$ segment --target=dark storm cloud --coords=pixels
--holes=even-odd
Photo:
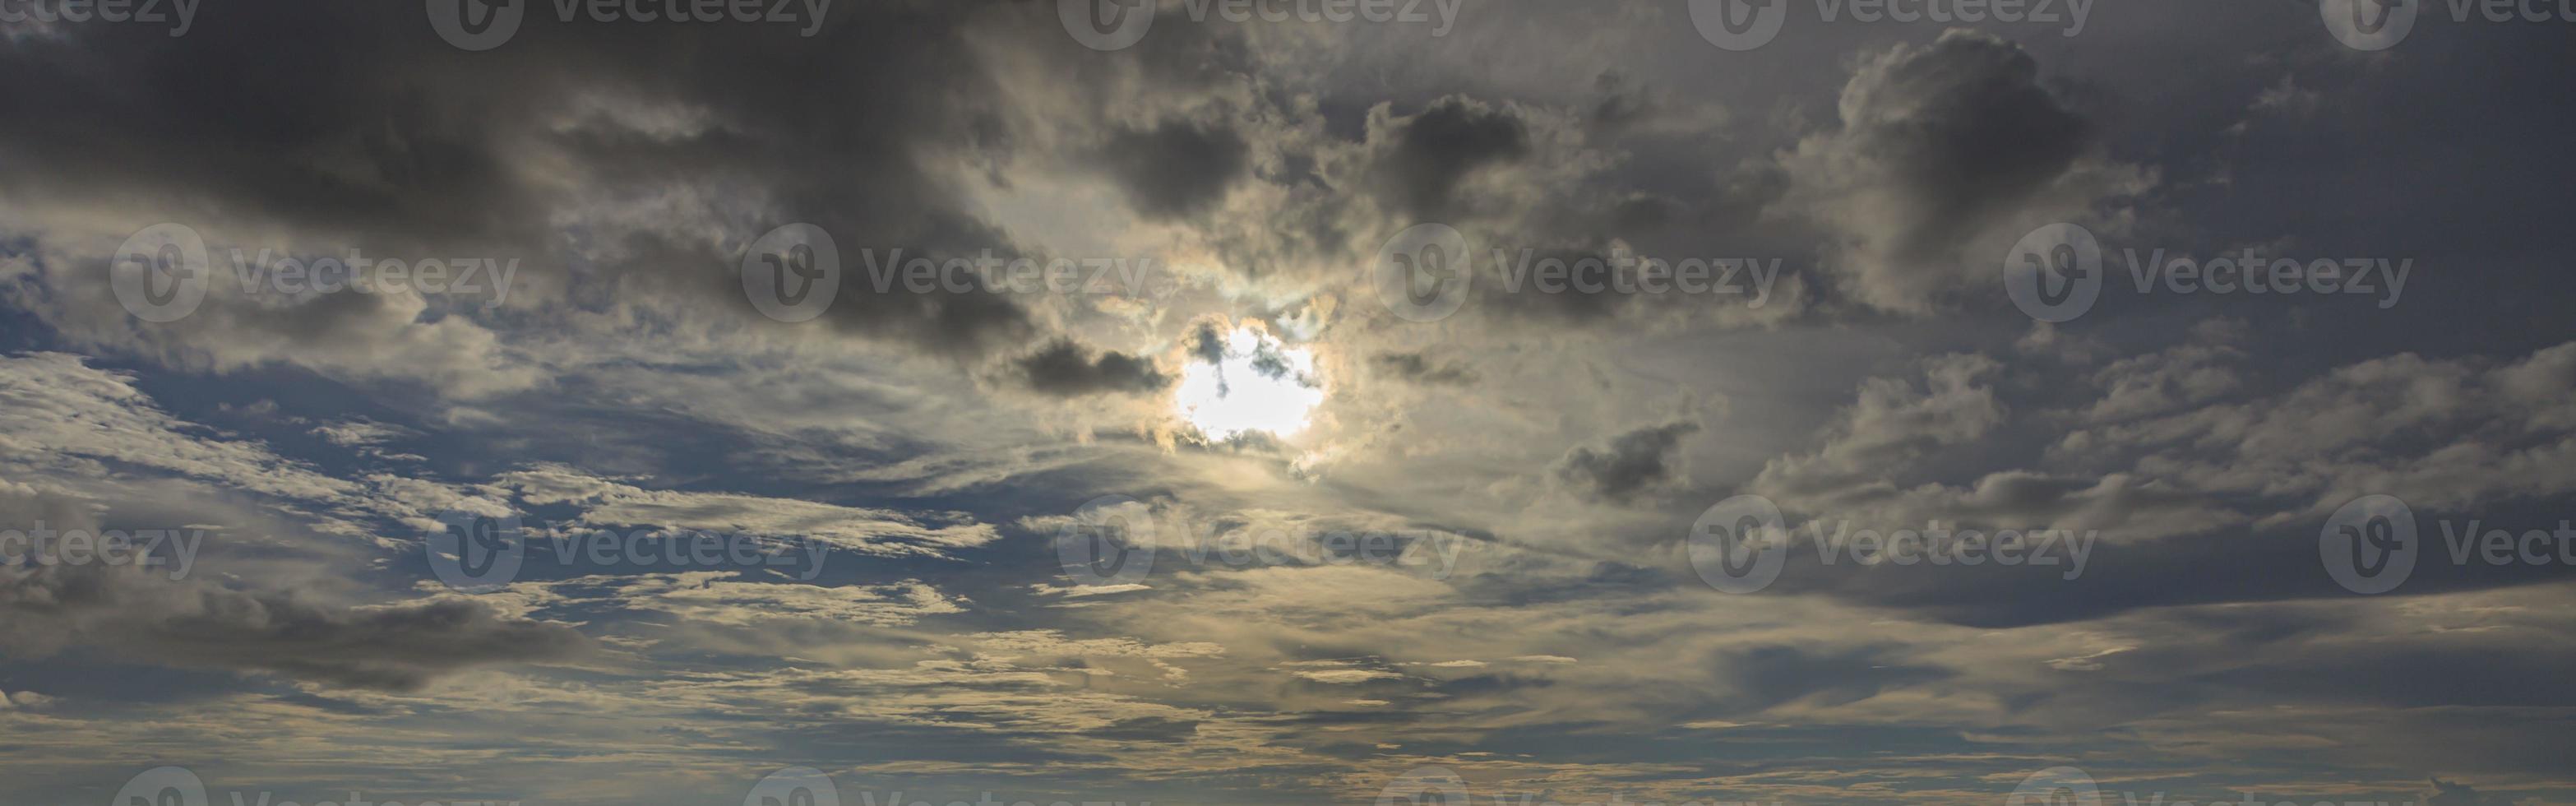
[[[2042,84],[2038,62],[2017,44],[1989,35],[1954,29],[1924,48],[1902,45],[1864,60],[1840,93],[1841,129],[1804,140],[1783,162],[1816,224],[1850,242],[1841,270],[1850,274],[1856,296],[1877,307],[1908,310],[1928,308],[1928,296],[1984,264],[1961,251],[1997,225],[2036,211],[2080,215],[2096,197],[2118,193],[2126,175],[2085,162],[2098,148],[2095,126]]]
[[[43,654],[63,645],[97,647],[129,660],[166,665],[267,672],[338,686],[390,690],[414,690],[437,676],[483,665],[578,658],[595,650],[592,640],[569,627],[501,616],[485,605],[459,600],[405,603],[368,608],[334,607],[303,601],[287,591],[234,589],[166,578],[127,567],[61,566],[0,578],[0,639],[16,653]]]
[[[1675,455],[1682,438],[1701,430],[1697,423],[1676,422],[1639,429],[1619,435],[1604,448],[1597,450],[1588,446],[1576,447],[1557,464],[1555,472],[1559,478],[1599,498],[1612,501],[1625,501],[1639,493],[1673,480],[1678,470],[1675,466]]]
[[[2510,800],[2488,797],[2480,793],[2473,787],[2465,783],[2446,781],[2432,777],[2428,782],[2431,788],[2426,794],[2424,801],[2429,806],[2509,806]]]
[[[920,145],[1007,141],[992,110],[993,77],[969,56],[962,31],[984,3],[906,3],[839,6],[814,37],[770,26],[561,23],[535,12],[508,45],[485,53],[460,52],[437,39],[417,6],[287,1],[212,8],[186,38],[125,26],[76,26],[0,48],[0,71],[49,78],[0,86],[0,117],[44,124],[0,128],[0,192],[17,203],[99,211],[108,227],[175,221],[206,230],[220,244],[336,253],[355,246],[378,258],[462,254],[524,258],[530,287],[604,283],[622,296],[720,309],[762,325],[732,277],[741,244],[778,225],[807,221],[833,234],[854,276],[861,247],[933,258],[1021,252],[923,169]],[[877,293],[849,281],[831,310],[832,331],[900,341],[939,353],[971,355],[1030,336],[1035,326],[1012,298],[987,292]],[[322,301],[238,316],[230,326],[310,331],[343,319]],[[591,218],[598,205],[668,196],[687,203],[652,223]],[[192,342],[223,339],[192,320]],[[819,75],[833,76],[829,95],[811,90]],[[722,60],[676,57],[718,50]]]
[[[1379,166],[1385,191],[1392,197],[1393,206],[1410,214],[1417,221],[1442,221],[1450,212],[1453,193],[1464,178],[1478,168],[1514,161],[1529,151],[1528,125],[1511,112],[1455,96],[1440,100],[1421,113],[1403,121],[1395,136],[1393,149]]]
[[[167,666],[269,673],[333,686],[398,691],[415,690],[439,676],[481,666],[577,659],[598,651],[594,641],[568,626],[502,615],[492,607],[466,600],[402,601],[363,607],[313,601],[268,580],[240,577],[221,584],[165,573],[168,566],[64,564],[0,566],[0,648],[15,658],[42,658],[67,649],[95,650],[121,660]],[[92,501],[0,487],[0,522],[51,524],[58,532],[100,533]]]
[[[1091,349],[1067,339],[1058,339],[1037,352],[1017,359],[1015,363],[1023,374],[1030,389],[1046,394],[1061,397],[1077,397],[1109,393],[1139,394],[1158,390],[1168,385],[1171,379],[1148,358],[1105,350],[1094,358]]]
[[[1227,346],[1227,337],[1219,323],[1211,321],[1202,321],[1193,329],[1188,353],[1198,361],[1213,364],[1219,363],[1223,360]]]
[[[1249,145],[1231,128],[1171,120],[1149,130],[1120,132],[1104,153],[1105,162],[1138,213],[1149,218],[1175,218],[1206,210],[1218,204],[1233,181],[1243,174],[1249,162]]]
[[[1396,377],[1415,383],[1442,385],[1470,385],[1478,379],[1472,369],[1458,362],[1436,362],[1422,352],[1388,352],[1371,357],[1371,364]]]

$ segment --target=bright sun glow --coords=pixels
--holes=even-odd
[[[1313,409],[1325,398],[1320,379],[1315,375],[1311,351],[1287,346],[1253,328],[1238,328],[1227,340],[1222,361],[1214,363],[1193,359],[1185,366],[1175,399],[1181,416],[1212,439],[1225,440],[1250,430],[1285,437],[1305,429]]]

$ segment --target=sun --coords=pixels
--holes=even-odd
[[[1186,364],[1174,398],[1179,415],[1212,440],[1225,440],[1249,432],[1262,432],[1281,437],[1294,435],[1307,427],[1314,409],[1324,400],[1325,393],[1310,350],[1288,346],[1256,328],[1241,327],[1224,340],[1221,359],[1212,362],[1196,355]]]

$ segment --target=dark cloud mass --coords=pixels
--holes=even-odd
[[[1069,340],[1060,340],[1016,361],[1031,389],[1048,395],[1072,397],[1109,393],[1141,393],[1166,387],[1171,381],[1150,359],[1105,350],[1095,356],[1091,350]]]
[[[1398,208],[1420,221],[1441,221],[1452,211],[1453,195],[1461,181],[1478,168],[1522,158],[1529,150],[1527,126],[1510,112],[1465,98],[1448,97],[1399,123],[1382,169],[1388,189]]]
[[[1599,497],[1614,501],[1625,501],[1644,491],[1673,480],[1679,470],[1674,465],[1676,452],[1684,438],[1700,431],[1696,423],[1677,422],[1643,428],[1618,435],[1602,448],[1577,447],[1566,455],[1555,469],[1558,477]]]
[[[2576,803],[2563,679],[2576,651],[2576,348],[2564,207],[2572,19],[2492,21],[2487,3],[2074,3],[1889,5],[1628,0],[1389,4],[946,0],[624,3],[437,0],[100,3],[0,0],[0,697],[0,803],[1057,804],[1561,804]]]
[[[1230,183],[1246,169],[1248,146],[1234,131],[1173,121],[1146,131],[1121,132],[1104,156],[1139,214],[1151,218],[1165,218],[1199,212],[1221,201]]]

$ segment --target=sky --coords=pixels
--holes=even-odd
[[[2576,526],[2576,228],[2567,225],[2576,9],[2546,2],[1939,0],[515,0],[0,0],[0,804],[451,804],[1645,804],[2576,803]]]

